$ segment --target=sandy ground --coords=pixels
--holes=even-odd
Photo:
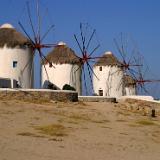
[[[80,102],[74,103],[65,103],[55,102],[43,104],[39,104],[16,101],[0,101],[0,160],[136,160],[160,160],[160,117],[152,118],[148,116],[144,116],[139,113],[134,113],[130,111],[120,109],[118,106],[122,104],[104,103],[106,102],[98,103],[84,103]]]

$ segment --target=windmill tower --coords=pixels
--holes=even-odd
[[[123,75],[124,75],[123,71],[121,67],[121,63],[118,60],[112,53],[113,52],[106,52],[95,64],[93,68],[94,73],[97,75],[98,79],[93,76],[93,89],[95,94],[101,96],[105,96],[114,97],[119,98],[117,97],[123,96],[124,92],[123,81]]]
[[[76,56],[75,52],[64,43],[63,42],[59,42],[57,46],[46,56],[46,58],[48,61],[44,61],[42,62],[41,73],[42,80],[41,84],[43,88],[48,88],[45,86],[46,82],[52,83],[57,89],[62,89],[65,84],[67,84],[75,88],[79,95],[81,95],[81,71],[79,58]],[[51,62],[54,67],[49,66]],[[42,66],[44,65],[46,66],[46,70],[45,72],[45,68]],[[50,63],[48,63],[49,60]]]
[[[31,73],[32,68],[33,56],[33,52],[31,48],[28,46],[31,44],[29,40],[23,35],[15,29],[12,25],[8,24],[3,24],[0,28],[0,75],[2,83],[1,82],[1,87],[8,88],[14,88],[18,87],[25,88],[32,88],[33,86],[33,77]],[[7,79],[11,81],[11,85],[6,85],[5,80],[6,79]],[[30,61],[26,69],[24,71],[25,64],[29,62],[27,61]]]
[[[136,80],[135,80],[129,75],[125,75],[124,78],[125,93],[126,96],[135,95],[136,95]]]

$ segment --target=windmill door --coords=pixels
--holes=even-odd
[[[103,96],[103,90],[99,90],[99,96]]]

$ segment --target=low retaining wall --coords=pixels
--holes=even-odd
[[[133,95],[131,96],[123,96],[118,99],[119,101],[123,101],[124,100],[125,101],[127,99],[132,99],[135,100],[133,99],[138,100],[142,100],[152,102],[154,101],[154,98],[151,96],[147,96],[137,95]],[[156,102],[158,102],[157,100]]]
[[[55,101],[69,101],[74,102],[78,101],[78,93],[73,91],[64,91],[58,90],[40,89],[0,89],[0,99],[11,100],[9,99],[16,100],[33,101],[37,100],[48,101],[52,100]]]
[[[96,96],[78,96],[78,98],[80,101],[89,102],[111,102],[115,103],[116,102],[116,98],[110,97]]]

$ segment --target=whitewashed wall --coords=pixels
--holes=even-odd
[[[136,95],[136,87],[134,86],[127,86],[129,87],[125,87],[125,95],[128,96],[132,95]]]
[[[79,95],[81,95],[82,90],[81,89],[81,70],[78,65],[66,64],[53,64],[54,67],[49,67],[49,64],[46,65],[46,67],[49,78],[49,81],[55,85],[60,89],[62,89],[65,84],[69,84],[71,86],[75,88]],[[48,80],[47,77],[45,70],[43,65],[42,64],[41,71],[42,71],[41,74],[42,79],[41,80],[41,86],[43,87],[45,81]]]
[[[31,71],[34,71],[30,69],[32,68],[32,65],[33,59],[33,55],[30,49],[28,48],[23,49],[17,48],[8,48],[5,46],[2,48],[0,48],[0,77],[3,78],[8,78],[17,80],[19,84],[22,88],[32,88],[33,86],[33,73],[31,76]],[[13,61],[17,61],[17,67],[13,68]],[[29,64],[24,71],[22,75],[22,71],[25,66],[29,61]]]
[[[99,68],[100,66],[94,66],[94,68],[93,69],[95,74],[97,75],[98,79],[94,76],[93,77],[93,89],[95,94],[99,95],[99,90],[103,90],[103,96],[116,97],[116,98],[120,97],[124,94],[123,77],[123,71],[119,68],[115,66],[101,66],[102,67],[102,71],[99,70]]]

